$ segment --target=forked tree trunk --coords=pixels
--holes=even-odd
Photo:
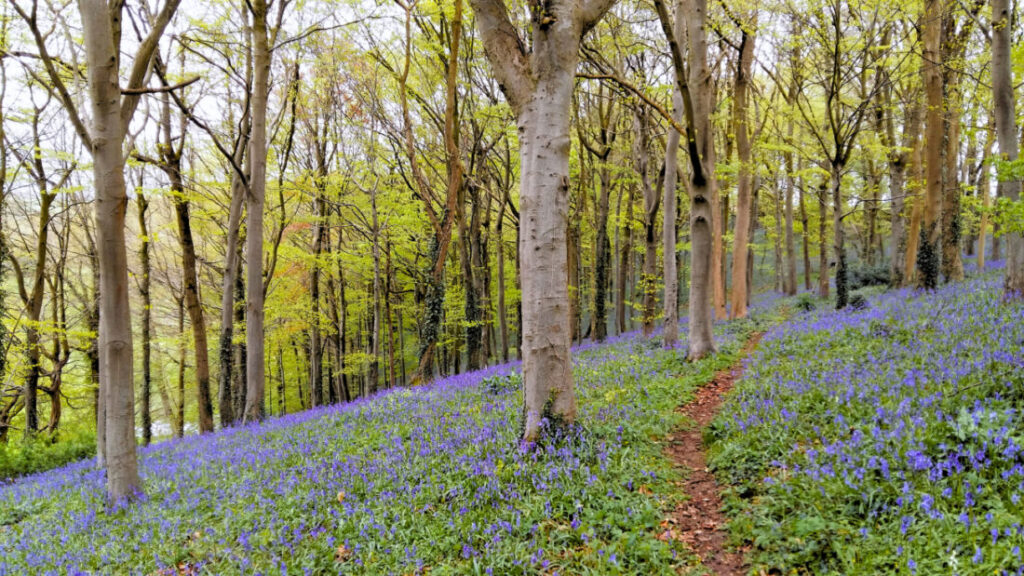
[[[137,467],[134,419],[134,383],[132,329],[129,292],[127,251],[125,237],[127,198],[124,171],[125,165],[121,147],[129,114],[122,115],[117,46],[112,20],[120,17],[118,7],[113,11],[105,0],[79,0],[88,68],[88,86],[92,116],[91,146],[94,184],[96,188],[95,206],[99,276],[100,318],[99,328],[100,384],[105,417],[107,498],[111,504],[132,497],[142,489]]]

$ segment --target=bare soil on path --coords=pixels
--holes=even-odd
[[[692,421],[692,426],[675,431],[668,439],[667,452],[678,467],[686,469],[685,479],[680,484],[687,498],[677,505],[663,524],[663,538],[684,541],[700,559],[704,567],[716,576],[743,576],[748,572],[742,551],[731,550],[728,545],[727,518],[722,509],[721,488],[707,466],[705,448],[701,433],[718,413],[725,395],[742,375],[744,361],[757,345],[762,335],[758,332],[748,340],[739,358],[731,367],[717,372],[711,380],[699,388],[692,400],[678,409]]]

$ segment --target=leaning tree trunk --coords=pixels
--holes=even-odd
[[[185,192],[181,168],[181,147],[175,148],[171,133],[170,99],[164,94],[161,117],[163,142],[160,166],[168,177],[171,187],[181,258],[184,299],[192,326],[194,344],[195,368],[197,384],[197,408],[199,429],[200,433],[213,432],[214,422],[210,385],[209,356],[205,316],[199,291],[196,250],[191,228],[190,205]],[[183,132],[186,125],[183,117],[181,123]],[[237,240],[237,225],[234,233]]]
[[[1007,0],[993,0],[992,5],[993,14],[992,53],[992,73],[996,128],[1000,154],[1005,162],[1015,162],[1018,158],[1018,142],[1016,138],[1015,106],[1011,60],[1011,34],[1012,18]],[[1020,298],[1024,297],[1024,239],[1019,228],[1007,230],[1007,254],[1005,288],[1007,294]],[[1020,201],[1021,181],[1016,179],[999,179],[999,195],[1013,202]]]

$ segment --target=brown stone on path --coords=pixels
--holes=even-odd
[[[706,455],[701,432],[713,419],[720,407],[724,396],[742,374],[743,368],[742,362],[756,346],[763,334],[756,334],[750,338],[736,363],[728,369],[717,372],[710,381],[698,389],[692,401],[680,407],[680,411],[693,421],[693,426],[670,435],[667,451],[676,465],[688,469],[685,480],[680,483],[687,499],[679,504],[662,524],[662,539],[676,539],[687,544],[710,572],[716,576],[741,576],[747,573],[743,554],[728,548],[727,518],[722,510],[721,488],[707,467]]]

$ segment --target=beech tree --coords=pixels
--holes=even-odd
[[[570,358],[571,333],[567,282],[566,223],[568,214],[570,114],[580,40],[604,15],[615,0],[553,0],[546,4],[531,4],[532,35],[529,45],[512,23],[503,0],[471,0],[488,60],[515,115],[520,133],[521,179],[520,198],[523,318],[524,441],[536,441],[540,435],[542,418],[569,423],[576,418],[576,405]]]
[[[34,0],[28,8],[13,0],[12,5],[29,28],[53,91],[61,102],[79,137],[93,156],[93,181],[96,191],[95,205],[99,280],[99,336],[101,429],[97,439],[100,458],[107,470],[107,496],[111,504],[132,497],[142,489],[137,469],[134,418],[134,378],[131,316],[128,292],[128,263],[125,235],[127,197],[122,146],[130,123],[139,102],[159,40],[181,1],[167,0],[150,24],[150,30],[140,43],[131,64],[126,85],[121,88],[120,71],[123,3],[104,0],[79,0],[78,7],[82,19],[91,126],[87,126],[49,51],[40,26],[38,1]]]
[[[1011,45],[1013,16],[1010,12],[1008,0],[992,0],[992,73],[995,127],[1001,159],[1008,163],[1018,162],[1018,143],[1011,57]],[[1024,241],[1020,227],[1007,231],[1007,257],[1005,283],[1006,294],[1024,298]],[[1012,202],[1020,202],[1021,183],[1014,170],[1003,170],[1010,173],[999,179],[1000,196]]]

